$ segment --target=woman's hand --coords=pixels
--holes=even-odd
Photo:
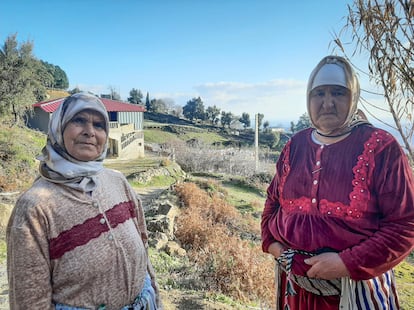
[[[278,242],[275,242],[271,244],[268,249],[268,252],[274,256],[276,258],[278,258],[285,250],[282,244]]]
[[[311,278],[318,278],[328,280],[349,276],[349,273],[345,265],[340,257],[337,253],[331,252],[323,253],[304,260],[305,263],[312,266],[307,272],[307,276]]]

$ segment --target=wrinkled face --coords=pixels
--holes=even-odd
[[[351,91],[344,87],[335,85],[323,85],[318,87],[317,87],[311,91],[309,99],[309,109],[310,117],[315,127],[320,131],[324,133],[329,132],[334,132],[342,126],[346,121],[351,104]]]
[[[92,161],[99,157],[102,153],[106,142],[107,136],[105,129],[105,118],[99,113],[92,110],[85,110],[78,113],[67,123],[63,133],[63,139],[66,150],[72,157],[80,161]]]

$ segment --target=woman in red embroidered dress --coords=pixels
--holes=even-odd
[[[268,195],[262,217],[262,249],[276,258],[277,300],[278,309],[326,310],[335,309],[399,309],[398,300],[392,268],[402,261],[413,249],[414,239],[414,186],[411,168],[405,155],[395,138],[387,132],[369,124],[357,108],[360,90],[357,78],[351,66],[345,59],[335,56],[328,56],[322,59],[310,75],[307,93],[307,108],[313,128],[306,129],[293,136],[282,152],[276,166],[276,174],[268,189]]]

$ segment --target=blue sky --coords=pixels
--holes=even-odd
[[[75,87],[98,94],[105,93],[112,87],[126,100],[132,87],[138,89],[152,98],[172,100],[176,105],[183,106],[192,98],[200,96],[206,107],[215,105],[221,109],[239,115],[246,111],[254,120],[254,114],[260,113],[274,126],[296,121],[305,111],[305,91],[307,79],[312,69],[321,58],[332,53],[333,34],[342,30],[348,12],[346,4],[352,4],[352,0],[300,0],[292,1],[272,0],[178,0],[174,1],[104,0],[69,0],[51,1],[16,0],[0,2],[0,40],[2,45],[9,35],[16,33],[18,42],[32,41],[34,45],[34,55],[40,59],[61,67],[67,74],[71,89]]]

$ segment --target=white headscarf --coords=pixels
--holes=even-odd
[[[313,79],[312,88],[311,86],[311,91],[317,87],[325,85],[338,85],[343,87],[348,88],[344,68],[337,63],[326,63],[317,71]]]
[[[49,124],[47,143],[38,159],[40,160],[40,165],[39,169],[41,177],[51,182],[56,183],[63,184],[69,187],[85,192],[93,191],[97,187],[96,179],[96,175],[103,167],[103,161],[106,155],[107,147],[107,140],[100,155],[97,159],[90,161],[80,161],[72,157],[67,151],[64,145],[63,137],[63,133],[68,122],[78,113],[84,110],[92,110],[101,114],[105,121],[105,130],[108,137],[109,125],[109,121],[107,112],[105,107],[98,97],[85,93],[77,93],[66,98],[58,108],[52,115]]]
[[[312,116],[310,112],[310,94],[313,89],[319,86],[326,85],[337,85],[342,86],[350,90],[351,94],[351,101],[347,116],[344,123],[340,127],[333,130],[340,133],[349,132],[354,128],[362,124],[370,124],[367,120],[363,112],[357,108],[357,106],[360,96],[360,87],[358,79],[351,65],[345,58],[338,56],[327,56],[322,59],[311,73],[309,78],[307,90],[307,103],[308,115],[313,126],[318,130],[321,130],[316,127],[312,119]],[[328,136],[333,132],[322,132],[320,133]]]

